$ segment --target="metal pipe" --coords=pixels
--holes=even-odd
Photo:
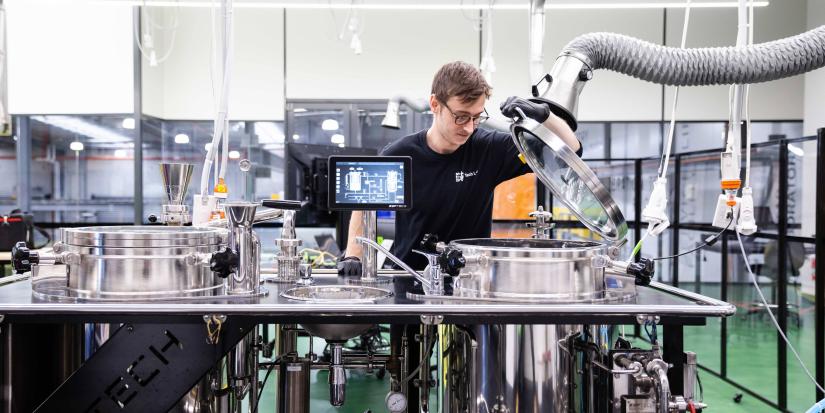
[[[682,394],[686,400],[691,401],[695,398],[695,388],[697,373],[697,357],[695,352],[685,351],[685,361],[683,373],[683,384],[684,388]]]
[[[368,248],[363,253],[362,275],[361,280],[368,282],[376,279],[377,271],[377,250]],[[363,217],[364,236],[366,239],[373,240],[377,239],[377,211],[365,211],[361,213]]]
[[[659,413],[669,413],[670,389],[669,380],[667,376],[667,365],[662,359],[655,359],[647,363],[646,369],[648,373],[652,375],[657,379],[659,388]]]
[[[329,366],[329,383],[330,403],[332,406],[339,407],[343,405],[345,401],[346,385],[346,375],[343,363],[343,342],[330,342],[332,360]]]
[[[545,33],[545,0],[531,0],[529,14],[530,18],[529,25],[530,34],[529,43],[529,58],[530,82],[538,81],[544,74],[543,42]]]
[[[426,279],[400,259],[376,242],[363,237],[356,237],[356,241],[371,247],[376,250],[384,254],[395,263],[404,270],[415,277],[420,282],[427,288],[430,288],[431,284],[429,280]]]

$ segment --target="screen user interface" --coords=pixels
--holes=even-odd
[[[400,161],[338,161],[335,166],[335,201],[339,204],[354,204],[405,205],[405,198],[404,163]]]

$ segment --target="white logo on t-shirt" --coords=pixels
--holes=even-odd
[[[468,172],[460,171],[455,173],[456,181],[457,182],[463,182],[465,178],[467,178],[475,176],[478,174],[478,170],[470,172]]]

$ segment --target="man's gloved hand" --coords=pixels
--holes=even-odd
[[[340,258],[337,264],[338,276],[362,276],[362,265],[360,260],[358,257],[351,256]]]
[[[542,123],[547,120],[550,114],[550,110],[549,105],[542,103],[537,103],[515,96],[511,96],[501,104],[500,108],[503,115],[509,118],[520,116],[516,110],[518,108],[528,117],[540,123]]]

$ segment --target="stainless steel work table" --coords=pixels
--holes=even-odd
[[[550,304],[436,300],[423,301],[408,299],[407,292],[416,290],[412,277],[398,272],[382,271],[380,275],[393,277],[393,283],[377,286],[393,291],[393,297],[372,303],[317,303],[297,301],[281,297],[280,293],[295,285],[264,282],[263,286],[270,292],[264,297],[226,300],[205,299],[191,300],[136,302],[91,301],[73,302],[40,299],[32,295],[30,279],[21,279],[0,285],[0,313],[6,322],[155,322],[159,320],[181,322],[193,321],[201,322],[204,314],[220,314],[250,317],[261,323],[306,323],[310,322],[359,323],[367,322],[409,324],[421,322],[421,316],[444,316],[443,323],[485,324],[490,323],[547,324],[634,324],[637,316],[659,316],[662,324],[700,325],[709,317],[726,317],[734,314],[735,306],[707,297],[659,283],[653,283],[648,287],[639,287],[637,298],[622,302]],[[328,272],[315,275],[315,285],[345,284],[345,280]]]

